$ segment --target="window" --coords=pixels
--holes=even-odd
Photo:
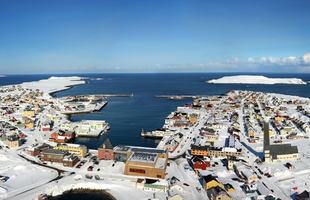
[[[140,169],[130,168],[129,171],[134,173],[138,173],[145,174],[145,170],[144,169]]]

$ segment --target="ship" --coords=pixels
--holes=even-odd
[[[162,138],[167,135],[171,135],[174,133],[170,131],[166,131],[168,130],[161,128],[163,129],[157,129],[153,131],[149,132],[145,132],[144,129],[142,129],[141,134],[142,137],[151,138]]]

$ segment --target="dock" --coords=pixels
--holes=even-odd
[[[78,96],[68,96],[60,98],[59,99],[62,103],[63,107],[62,108],[62,113],[65,114],[78,114],[94,112],[99,111],[106,106],[108,102],[106,98],[101,96],[95,95],[80,95]]]
[[[111,97],[133,97],[134,95],[133,93],[127,94],[117,93],[115,94],[86,94],[82,95],[68,96],[60,98],[61,99],[77,98],[81,98],[94,97],[98,98]]]
[[[92,106],[88,108],[87,107],[83,110],[77,110],[67,111],[63,111],[62,113],[67,115],[76,114],[82,114],[94,112],[97,112],[101,110],[106,106],[108,102],[106,101],[102,101],[102,102],[95,104]]]
[[[155,95],[155,97],[160,98],[165,98],[173,100],[180,100],[188,98],[195,99],[195,98],[199,98],[201,96],[193,95]]]
[[[132,97],[135,95],[132,93],[130,94],[101,94],[98,96],[107,97]]]

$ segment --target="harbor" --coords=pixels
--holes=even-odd
[[[125,113],[124,135],[130,135],[127,113],[134,115],[137,109],[132,107],[132,102],[136,102],[141,110],[154,106],[152,116],[148,112],[139,115],[145,120],[148,115],[154,117],[163,103],[174,104],[183,104],[171,108],[158,124],[151,121],[155,128],[146,125],[145,121],[137,126],[141,128],[136,132],[139,139],[147,141],[159,141],[156,148],[132,145],[131,141],[124,139],[125,145],[110,141],[114,134],[109,132],[111,118],[105,112],[93,113],[100,104],[108,101],[109,97],[98,95],[70,95],[60,98],[55,98],[40,91],[28,89],[21,86],[6,86],[1,88],[1,102],[3,106],[1,112],[3,120],[0,124],[3,130],[0,143],[4,146],[0,159],[11,161],[4,166],[10,169],[4,173],[2,179],[5,190],[2,190],[2,196],[22,199],[23,195],[37,196],[43,194],[56,196],[66,191],[77,188],[108,189],[115,198],[119,199],[118,190],[136,191],[136,194],[141,194],[141,200],[153,193],[145,191],[157,188],[156,195],[161,199],[170,198],[166,191],[174,191],[170,188],[180,188],[184,191],[178,195],[184,199],[205,199],[214,191],[206,186],[210,183],[202,183],[197,180],[222,176],[214,179],[215,183],[231,187],[223,189],[221,194],[230,199],[244,199],[249,194],[248,190],[241,190],[241,187],[252,187],[251,194],[268,194],[271,190],[283,200],[290,194],[280,192],[289,184],[304,189],[305,180],[300,176],[310,172],[302,169],[309,161],[309,152],[301,144],[308,146],[307,140],[309,132],[309,99],[275,94],[233,90],[221,96],[217,95],[199,98],[197,94],[192,101],[160,101],[150,94],[147,101],[141,101],[145,96],[139,94],[134,98],[120,100],[128,101],[130,109]],[[282,179],[286,166],[282,163],[288,163],[296,168],[291,171],[296,174],[290,179]],[[119,97],[109,101],[124,114],[124,109],[119,103]],[[64,114],[64,110],[75,112],[88,110],[91,114],[83,115]],[[169,95],[164,98],[194,98],[184,95]],[[88,147],[84,141],[98,141],[98,146]],[[31,174],[36,184],[32,184],[27,180]],[[55,169],[63,171],[60,177]],[[113,130],[119,127],[111,123]],[[278,149],[286,148],[285,154]],[[183,181],[170,182],[176,178]],[[110,191],[109,186],[118,187]],[[150,183],[150,179],[160,180]],[[276,186],[278,178],[282,181]],[[292,180],[302,183],[296,185]],[[235,178],[242,180],[241,185]],[[41,184],[42,179],[48,184]],[[103,118],[97,118],[100,113]],[[119,121],[123,118],[113,118]],[[14,185],[9,184],[14,179]],[[28,183],[26,187],[22,182]],[[22,193],[26,190],[31,192]],[[109,137],[104,136],[108,133]]]

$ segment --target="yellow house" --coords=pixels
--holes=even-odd
[[[189,116],[189,120],[192,125],[196,124],[198,119],[198,115],[196,114],[190,114]]]
[[[285,119],[282,117],[277,116],[276,118],[275,116],[275,120],[278,122],[281,122]]]
[[[248,136],[251,137],[255,137],[255,133],[251,128],[248,132]]]
[[[33,118],[35,115],[35,111],[33,110],[25,110],[27,111],[23,111],[22,116],[24,117]]]
[[[34,123],[32,122],[27,122],[29,123],[25,123],[25,128],[28,129],[33,129],[34,127]]]
[[[228,193],[232,193],[236,191],[235,188],[230,184],[228,183],[224,185],[225,188]]]
[[[10,135],[12,136],[8,136],[5,142],[5,143],[10,149],[14,149],[18,148],[21,144],[21,142],[18,136],[16,135]]]
[[[225,188],[223,184],[219,182],[216,178],[211,175],[210,175],[203,177],[203,183],[205,190],[209,190],[210,189],[218,186],[223,189],[225,190]]]
[[[34,120],[31,119],[27,117],[25,118],[24,119],[24,127],[27,129],[33,129],[34,127]]]
[[[57,150],[68,151],[70,153],[74,154],[81,157],[85,157],[88,151],[86,146],[85,145],[73,144],[59,144],[53,148]]]

